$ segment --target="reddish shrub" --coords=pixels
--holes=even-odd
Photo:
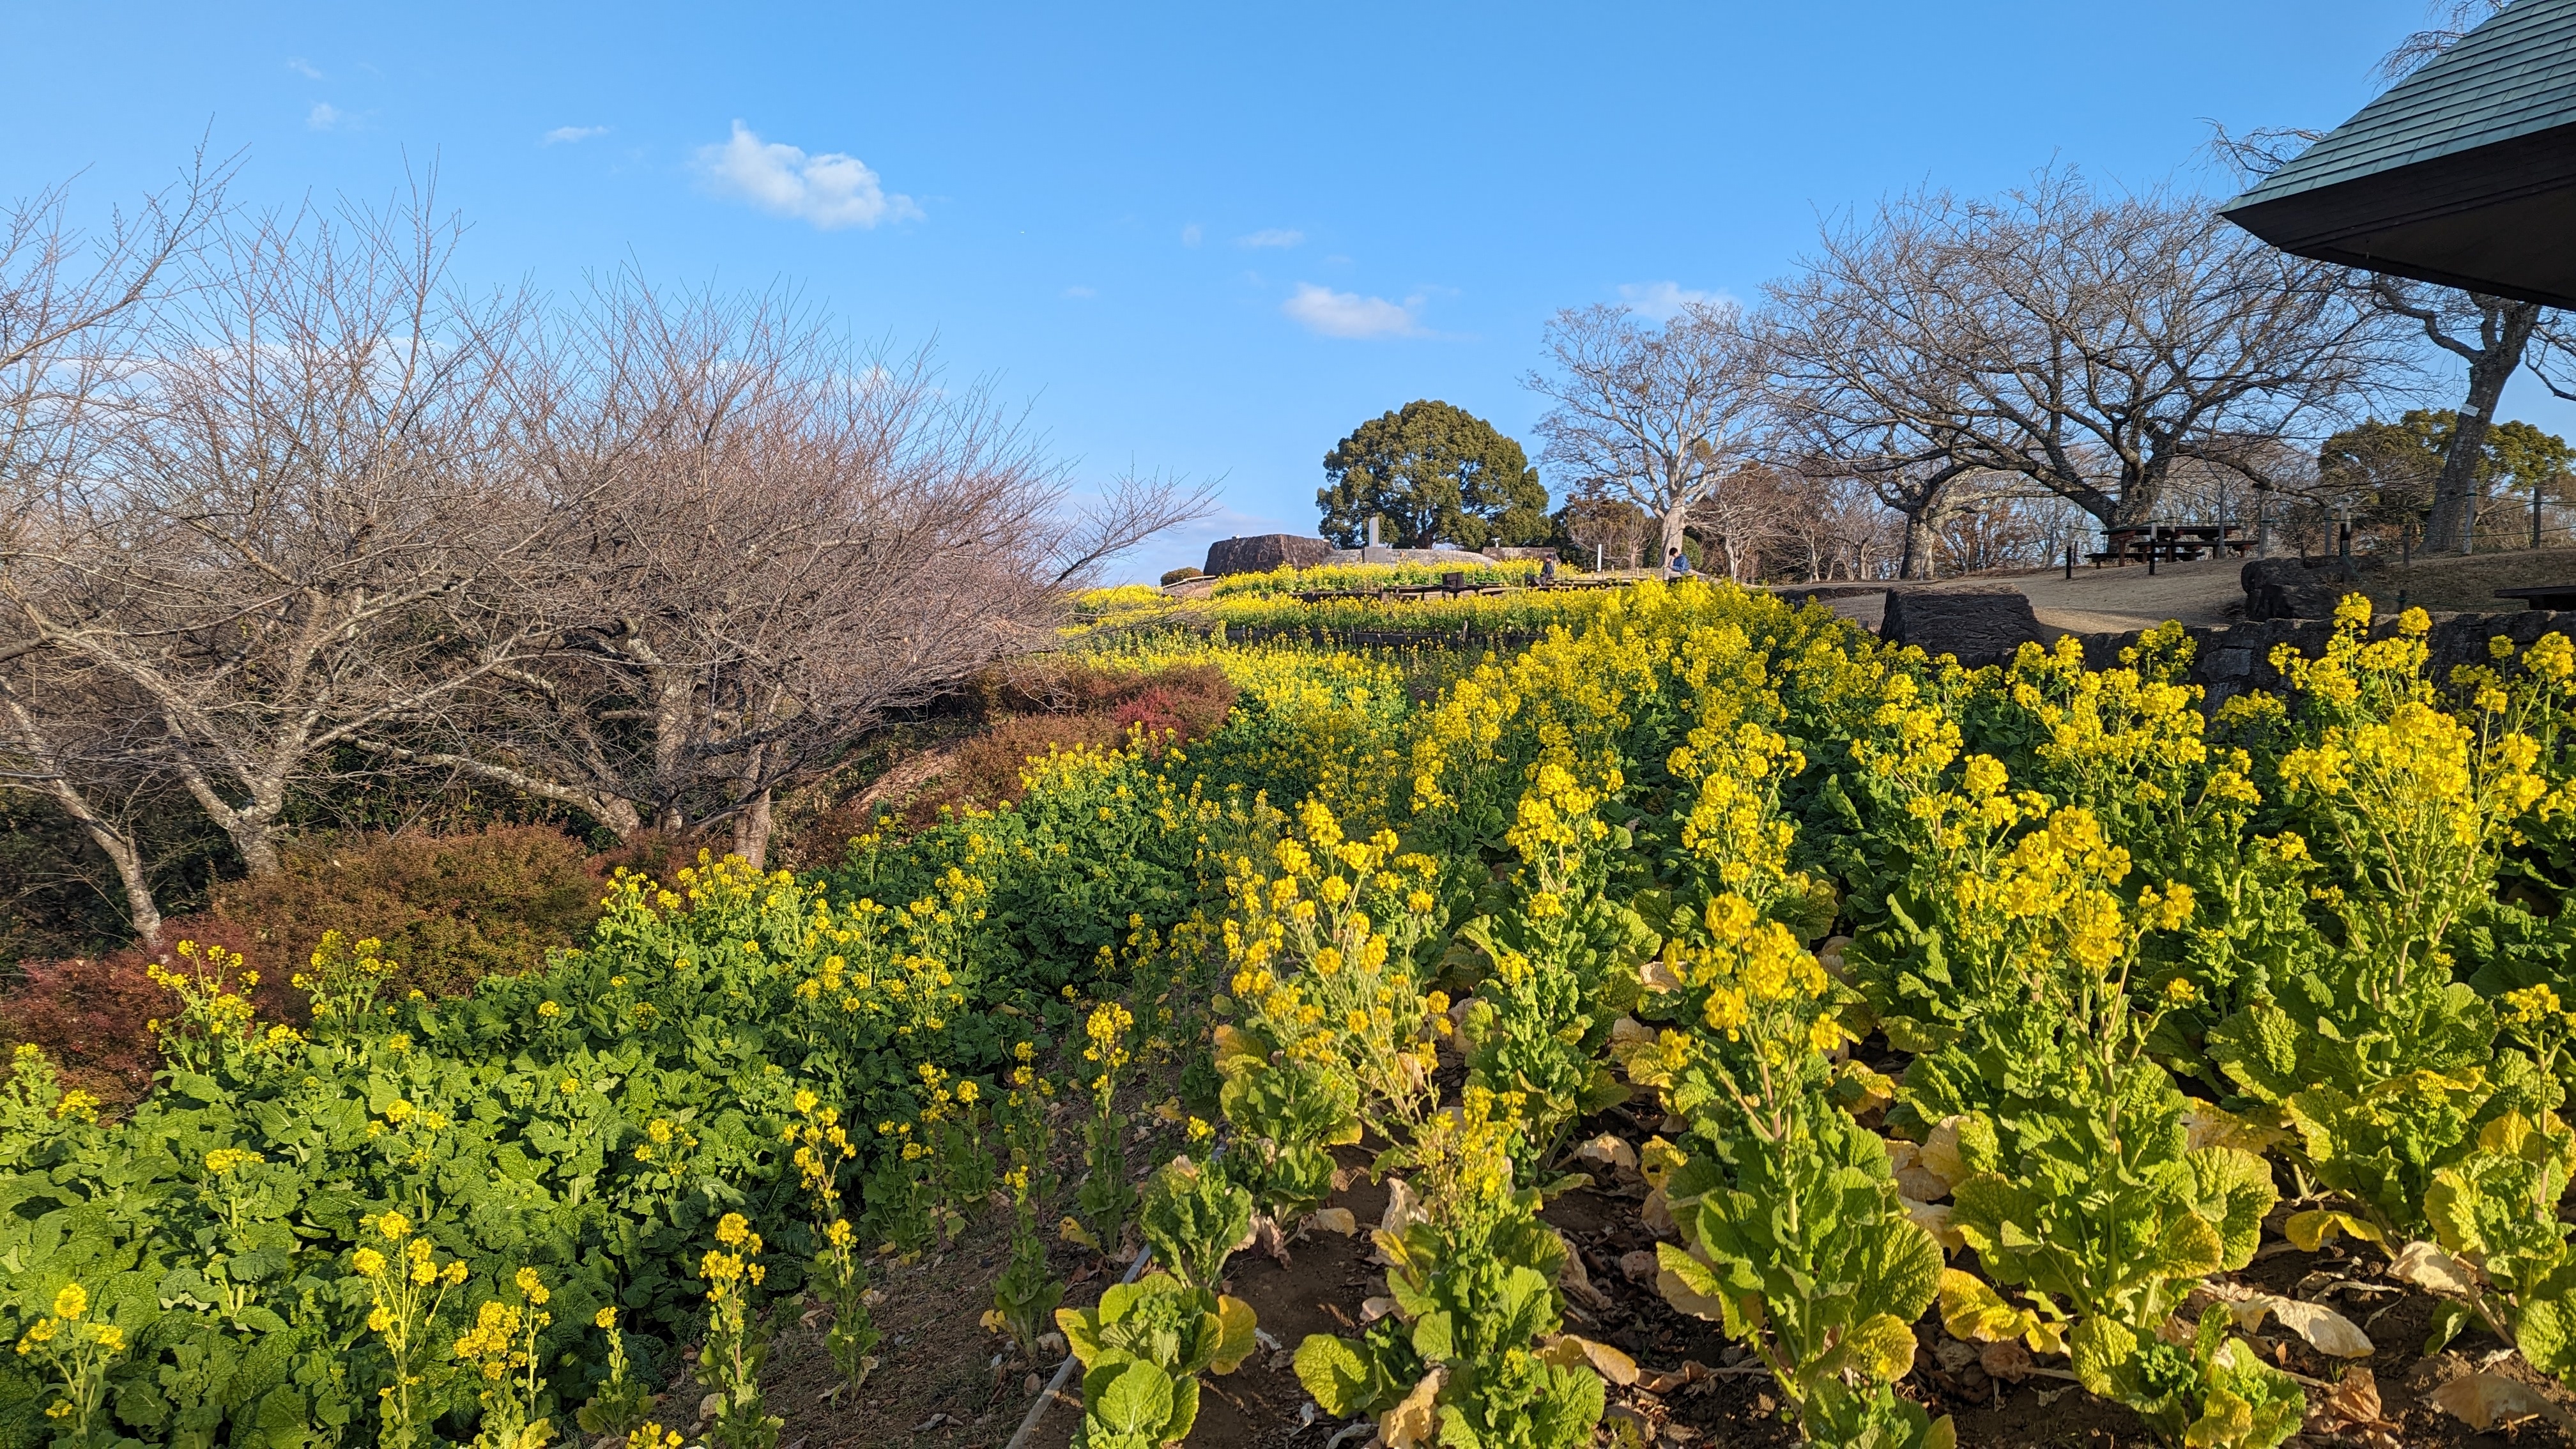
[[[593,857],[589,861],[590,872],[602,882],[621,869],[667,884],[674,880],[679,869],[694,865],[702,842],[667,831],[650,829],[639,831],[625,841]]]
[[[281,875],[220,885],[210,912],[165,922],[165,948],[187,939],[239,953],[262,977],[254,998],[265,1017],[294,1022],[304,1015],[303,999],[289,984],[329,929],[385,942],[384,955],[404,967],[393,987],[459,994],[483,975],[522,971],[541,963],[549,949],[577,945],[598,913],[602,873],[577,843],[546,827],[509,826],[449,838],[377,835],[306,842],[288,850]],[[109,1101],[132,1101],[146,1088],[159,1060],[147,1024],[174,1004],[146,975],[145,964],[166,954],[133,947],[102,958],[23,963],[19,979],[0,994],[0,1035],[41,1047],[83,1085]]]
[[[251,965],[280,981],[304,966],[326,930],[383,940],[385,957],[403,966],[396,985],[442,995],[461,994],[484,974],[513,974],[542,963],[549,948],[575,946],[598,914],[602,875],[577,842],[546,826],[500,826],[462,836],[372,835],[316,839],[290,848],[280,875],[229,882],[216,889],[211,915],[246,930],[253,944],[242,948]]]

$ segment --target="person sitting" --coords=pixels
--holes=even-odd
[[[1537,579],[1542,587],[1552,587],[1556,579],[1556,562],[1553,558],[1544,559]]]
[[[1691,577],[1694,571],[1690,560],[1678,546],[1670,550],[1665,573],[1669,580],[1677,581]]]

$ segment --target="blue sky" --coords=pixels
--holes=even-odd
[[[237,195],[258,202],[384,196],[434,159],[443,197],[469,220],[468,274],[569,293],[590,273],[631,262],[659,282],[798,287],[861,338],[936,343],[954,376],[992,378],[1087,479],[1135,468],[1224,476],[1227,515],[1132,561],[1139,575],[1198,559],[1208,536],[1313,527],[1321,456],[1358,421],[1417,397],[1444,397],[1523,437],[1540,409],[1520,384],[1555,308],[1706,292],[1747,298],[1793,263],[1823,215],[1919,184],[1991,192],[2056,158],[2118,184],[2227,185],[2202,156],[2206,124],[2331,126],[2370,98],[2375,58],[2424,18],[2420,0],[2237,0],[2158,4],[1008,6],[90,5],[4,0],[0,25],[16,58],[0,102],[0,193],[19,195],[72,174],[91,214],[165,179],[202,130],[249,155]],[[2520,382],[2506,408],[2564,431],[2576,416]]]

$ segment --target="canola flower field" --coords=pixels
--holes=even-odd
[[[1594,1443],[1629,1356],[1566,1330],[1567,1244],[1538,1211],[1589,1173],[1640,1173],[1661,1296],[1745,1346],[1809,1441],[1890,1449],[1955,1442],[1909,1384],[1927,1331],[1987,1346],[2128,1409],[2164,1443],[2277,1446],[2332,1386],[2291,1376],[2248,1338],[2268,1314],[2334,1355],[2362,1330],[2328,1309],[2219,1282],[2270,1242],[2367,1244],[2399,1279],[2440,1296],[2434,1336],[2487,1335],[2544,1376],[2576,1374],[2576,1254],[2561,1216],[2576,1140],[2561,1117],[2576,1026],[2576,920],[2556,910],[2576,854],[2567,717],[2576,650],[2558,634],[2442,680],[2427,677],[2422,613],[2379,619],[2353,598],[2321,657],[2277,659],[2290,686],[2202,713],[2179,629],[2151,634],[2110,669],[2031,647],[2009,668],[1965,671],[1732,586],[1691,583],[1514,599],[1546,632],[1518,652],[1446,659],[1111,627],[1085,639],[1109,669],[1215,662],[1240,690],[1234,717],[1208,741],[1033,759],[1020,804],[855,841],[844,865],[803,879],[709,859],[669,883],[621,877],[588,947],[455,1000],[388,999],[376,942],[334,937],[301,978],[310,1020],[256,1019],[238,961],[183,945],[171,958],[157,1090],[113,1122],[23,1051],[0,1101],[0,1321],[19,1348],[0,1369],[0,1422],[14,1444],[627,1444],[772,1449],[781,1428],[759,1373],[779,1323],[817,1321],[845,1383],[871,1373],[870,1274],[1008,1202],[1014,1247],[984,1325],[1033,1359],[1059,1333],[1082,1366],[1080,1444],[1143,1448],[1187,1439],[1203,1384],[1254,1351],[1254,1312],[1223,1291],[1229,1254],[1306,1220],[1356,1161],[1390,1183],[1383,1316],[1293,1345],[1296,1376],[1327,1417],[1370,1417],[1388,1445],[1565,1446]],[[1149,1245],[1152,1268],[1084,1308],[1061,1308],[1044,1241]],[[1158,1056],[1175,1064],[1182,1156],[1138,1165],[1125,1103]],[[1051,1196],[1055,1124],[1078,1128],[1087,1170]],[[699,1414],[652,1401],[692,1345]],[[1653,1135],[1604,1133],[1612,1107]]]

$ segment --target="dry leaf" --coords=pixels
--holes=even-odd
[[[1850,936],[1830,936],[1817,947],[1815,953],[1818,963],[1830,975],[1839,980],[1846,979],[1845,950],[1853,942]]]
[[[1918,1159],[1917,1165],[1942,1179],[1940,1190],[1927,1194],[1908,1194],[1925,1201],[1948,1196],[1951,1187],[1970,1175],[1959,1154],[1959,1127],[1967,1118],[1956,1115],[1944,1119],[1928,1133]]]
[[[2406,1244],[2395,1254],[2388,1272],[2394,1278],[2433,1293],[2451,1296],[2468,1296],[2474,1289],[2474,1273],[2466,1264],[2433,1243],[2418,1241]]]
[[[1307,1215],[1305,1222],[1306,1228],[1329,1231],[1348,1237],[1358,1233],[1358,1223],[1351,1210],[1344,1207],[1328,1207],[1315,1210]]]
[[[1947,1178],[1918,1161],[1895,1171],[1893,1175],[1902,1196],[1918,1202],[1928,1203],[1949,1197],[1951,1183]]]
[[[1592,1284],[1581,1251],[1569,1246],[1556,1283],[1570,1298],[1595,1311],[1606,1311],[1613,1306],[1612,1301]]]
[[[2541,1415],[2565,1427],[2574,1420],[2529,1385],[2495,1374],[2474,1371],[2439,1387],[2429,1397],[2431,1402],[2477,1429],[2486,1430],[2501,1422]]]
[[[1685,1386],[1714,1380],[1718,1376],[1708,1366],[1695,1360],[1686,1360],[1680,1368],[1641,1375],[1635,1386],[1643,1392],[1662,1396]]]
[[[1636,1250],[1622,1255],[1618,1264],[1622,1276],[1631,1282],[1651,1282],[1661,1269],[1657,1254],[1649,1250]]]
[[[1658,1039],[1655,1031],[1631,1017],[1623,1015],[1615,1020],[1611,1028],[1609,1040],[1614,1054],[1623,1046],[1650,1044]]]
[[[1366,1298],[1361,1307],[1361,1320],[1363,1324],[1372,1323],[1392,1312],[1396,1306],[1392,1297],[1380,1296]]]
[[[1447,1369],[1434,1369],[1417,1383],[1402,1401],[1382,1414],[1379,1423],[1379,1434],[1389,1449],[1410,1449],[1435,1443],[1437,1436],[1436,1396],[1446,1380]]]
[[[1909,1218],[1932,1235],[1947,1252],[1963,1251],[1966,1246],[1965,1237],[1952,1225],[1953,1207],[1949,1204],[1929,1204],[1913,1200],[1900,1194],[1900,1203]]]
[[[2382,1403],[2372,1371],[2365,1367],[2354,1367],[2326,1393],[2323,1409],[2341,1422],[2358,1425],[2375,1425],[2381,1421]]]
[[[1647,1194],[1639,1209],[1641,1224],[1658,1237],[1673,1237],[1676,1232],[1676,1225],[1670,1214],[1668,1203],[1663,1187],[1656,1187]]]
[[[1633,1359],[1621,1350],[1571,1334],[1561,1335],[1537,1355],[1543,1361],[1562,1367],[1588,1366],[1611,1384],[1625,1387],[1640,1382],[1640,1372]]]
[[[1577,1145],[1575,1155],[1579,1158],[1617,1168],[1635,1169],[1638,1165],[1637,1155],[1632,1146],[1615,1134],[1604,1133]]]
[[[2266,1304],[2275,1319],[2321,1352],[2342,1358],[2368,1358],[2376,1352],[2375,1345],[2360,1328],[2342,1315],[2323,1305],[2267,1295]]]
[[[1391,1178],[1388,1182],[1388,1196],[1379,1227],[1380,1231],[1399,1236],[1408,1225],[1428,1219],[1426,1213],[1415,1193],[1403,1179]]]

